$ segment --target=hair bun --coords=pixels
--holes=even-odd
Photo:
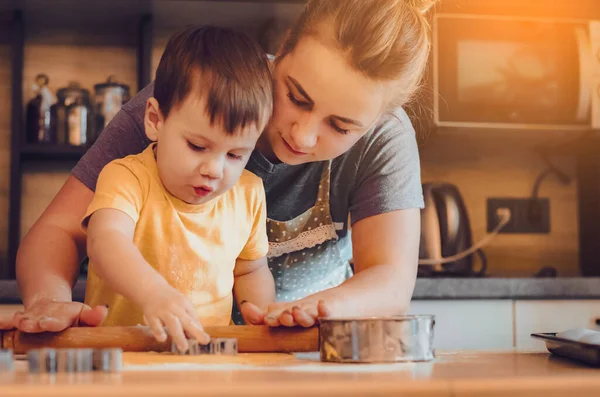
[[[438,0],[405,0],[410,7],[423,14],[427,12],[430,8],[436,4]]]

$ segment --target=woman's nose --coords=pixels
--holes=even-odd
[[[313,148],[316,144],[318,140],[318,123],[311,118],[307,118],[293,124],[290,136],[296,149],[300,150]]]

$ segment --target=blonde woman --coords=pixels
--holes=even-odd
[[[416,279],[420,230],[420,209],[423,205],[418,152],[414,130],[402,107],[418,88],[429,53],[428,25],[424,14],[436,0],[309,0],[298,20],[291,26],[274,61],[273,75],[275,86],[274,113],[246,168],[263,179],[267,201],[267,231],[269,239],[269,266],[275,280],[278,303],[269,307],[257,307],[251,302],[238,302],[246,323],[291,326],[312,326],[319,316],[391,315],[404,313],[408,308]],[[99,172],[111,160],[140,152],[149,144],[143,129],[144,105],[154,90],[151,83],[124,107],[73,170],[67,182],[24,239],[18,252],[17,277],[26,311],[2,322],[4,327],[15,326],[27,332],[58,331],[74,324],[99,325],[111,308],[86,306],[72,301],[71,288],[78,274],[79,264],[85,256],[85,238],[79,223],[92,198]],[[239,324],[243,320],[234,312],[234,318]],[[354,270],[348,265],[352,257]]]

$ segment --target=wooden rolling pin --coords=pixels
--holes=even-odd
[[[100,348],[119,347],[126,351],[154,351],[159,352],[170,351],[171,345],[171,339],[161,343],[154,338],[148,327],[138,326],[123,327],[119,326],[107,327],[79,327],[69,328],[59,333],[24,333],[17,330],[0,331],[0,348],[13,350],[15,354],[25,354],[29,349],[48,348]],[[205,331],[213,338],[237,338],[239,352],[310,352],[319,350],[319,327],[305,328],[272,328],[265,326],[221,326],[217,327],[205,327]]]

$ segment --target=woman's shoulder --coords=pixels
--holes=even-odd
[[[415,130],[410,119],[405,110],[400,107],[382,115],[377,123],[347,152],[338,158],[336,162],[348,164],[353,164],[354,168],[356,169],[366,164],[372,164],[374,159],[379,158],[405,156],[411,157],[418,156],[418,149]]]
[[[154,88],[154,80],[142,89],[126,103],[122,106],[122,110],[128,113],[135,120],[136,124],[143,126],[143,122],[144,118],[146,103],[149,98],[152,97]]]
[[[101,133],[98,138],[73,169],[72,174],[91,190],[95,190],[98,177],[102,169],[112,160],[122,158],[128,155],[142,152],[150,142],[144,133],[144,121],[145,105],[148,98],[153,94],[154,84],[150,83],[124,105]]]
[[[416,133],[409,116],[403,108],[399,107],[383,114],[373,128],[363,137],[363,141],[375,145],[380,144],[386,146],[383,144],[387,142],[404,141],[416,141]]]
[[[334,184],[341,193],[347,195],[353,220],[359,220],[371,216],[398,209],[422,207],[422,195],[420,177],[420,163],[419,154],[415,131],[406,112],[400,108],[381,117],[378,123],[353,146],[340,160],[336,168],[334,165]]]

